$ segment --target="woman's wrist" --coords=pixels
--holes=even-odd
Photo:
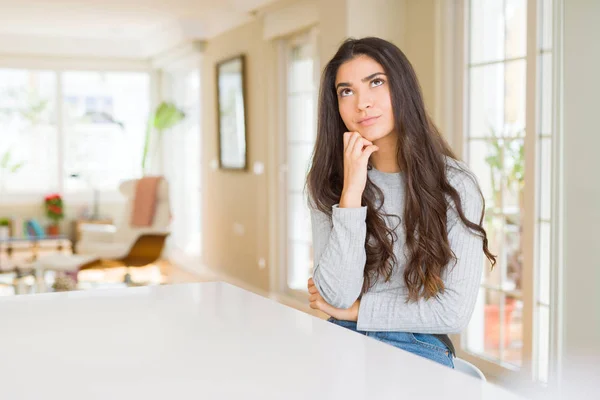
[[[360,306],[360,299],[357,299],[350,309],[348,309],[349,315],[349,320],[354,322],[358,322],[358,317]]]
[[[362,205],[362,191],[343,190],[342,193],[339,204],[339,208],[360,208]]]

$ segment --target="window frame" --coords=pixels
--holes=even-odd
[[[62,73],[72,71],[105,72],[142,72],[148,74],[150,85],[150,110],[153,110],[158,102],[157,73],[150,61],[140,60],[101,59],[78,57],[24,56],[0,56],[0,69],[17,69],[35,71],[46,71],[54,73],[57,85],[56,96],[58,162],[57,163],[57,186],[54,190],[62,194],[66,202],[70,204],[84,204],[92,201],[92,191],[81,191],[69,193],[64,193],[64,180],[65,176],[63,168],[64,160],[64,130],[62,105]],[[46,190],[15,193],[0,193],[0,205],[32,205],[39,204],[41,198],[47,194]],[[118,188],[111,190],[103,190],[99,191],[100,198],[103,203],[120,203],[125,202]]]
[[[292,289],[288,285],[288,240],[288,189],[287,185],[288,171],[287,149],[289,145],[287,129],[288,116],[287,112],[288,100],[288,69],[290,64],[289,53],[292,46],[300,44],[312,44],[314,51],[314,61],[315,107],[315,117],[317,109],[319,78],[318,35],[318,29],[314,26],[277,40],[276,43],[279,63],[278,80],[279,86],[278,95],[280,99],[278,112],[279,118],[279,132],[284,132],[278,135],[277,152],[277,176],[277,229],[279,233],[276,240],[278,265],[276,291],[301,301],[306,301],[309,293],[305,290]]]
[[[540,184],[539,171],[541,164],[538,147],[540,138],[538,99],[539,40],[538,31],[540,22],[538,8],[543,0],[526,0],[527,14],[525,69],[526,78],[525,121],[525,157],[526,181],[524,191],[526,215],[523,220],[523,231],[521,235],[523,254],[522,288],[523,310],[523,342],[521,367],[499,362],[465,350],[463,346],[464,335],[453,335],[459,356],[476,365],[491,379],[515,379],[535,381],[538,373],[537,334],[539,288],[537,284],[539,277],[539,236],[538,232]],[[468,140],[469,50],[469,0],[458,0],[451,6],[438,4],[437,12],[442,21],[441,28],[437,33],[438,47],[438,99],[436,115],[441,117],[449,132],[448,139],[459,157],[466,155]],[[559,198],[557,168],[559,139],[554,128],[552,134],[552,147],[551,206],[552,210],[551,223],[550,286],[549,367],[548,378],[550,382],[555,374],[554,362],[558,351],[558,323],[560,319],[556,302],[559,292],[557,265],[560,222],[555,217]],[[552,60],[553,74],[552,78],[553,86],[552,114],[553,128],[556,127],[558,104],[557,100],[559,55],[554,54]],[[553,0],[553,51],[557,53],[557,28],[560,22],[560,1]],[[443,83],[442,78],[449,75],[455,77],[452,84]],[[453,40],[447,40],[447,36],[451,36]]]

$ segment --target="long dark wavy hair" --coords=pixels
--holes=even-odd
[[[389,82],[395,129],[398,134],[398,163],[405,176],[405,208],[401,223],[405,224],[408,262],[403,273],[408,292],[408,301],[415,301],[421,298],[429,299],[443,293],[445,287],[441,276],[452,260],[456,263],[457,259],[450,246],[447,233],[447,211],[449,206],[446,196],[451,199],[462,222],[483,239],[483,250],[493,267],[497,258],[489,251],[487,235],[482,225],[485,207],[483,195],[479,191],[484,205],[478,223],[470,222],[464,214],[459,193],[449,182],[446,173],[446,157],[457,159],[426,112],[421,89],[413,67],[400,49],[391,43],[379,38],[369,37],[360,39],[349,39],[345,41],[323,71],[319,97],[318,114],[318,130],[312,163],[306,183],[312,205],[331,217],[331,207],[340,201],[343,185],[343,134],[347,129],[339,113],[335,82],[338,69],[344,63],[358,56],[368,56],[382,66]],[[384,197],[381,190],[369,178],[362,196],[362,204],[367,206],[366,229],[366,262],[362,293],[366,292],[380,276],[388,280],[397,261],[393,251],[397,236],[393,228],[387,226],[385,220],[387,215],[382,212]]]

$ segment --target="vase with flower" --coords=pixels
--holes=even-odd
[[[45,197],[45,202],[44,200],[46,214],[47,218],[51,221],[47,228],[47,234],[50,236],[55,236],[59,235],[60,231],[59,225],[60,221],[64,218],[64,211],[63,200],[59,194],[55,193],[56,194],[51,194]]]

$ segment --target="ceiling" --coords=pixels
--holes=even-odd
[[[40,54],[61,52],[67,55],[76,55],[80,48],[84,56],[96,49],[101,56],[129,57],[136,58],[150,57],[182,41],[196,39],[208,39],[251,19],[252,12],[273,2],[272,0],[67,0],[0,0],[0,54]]]

